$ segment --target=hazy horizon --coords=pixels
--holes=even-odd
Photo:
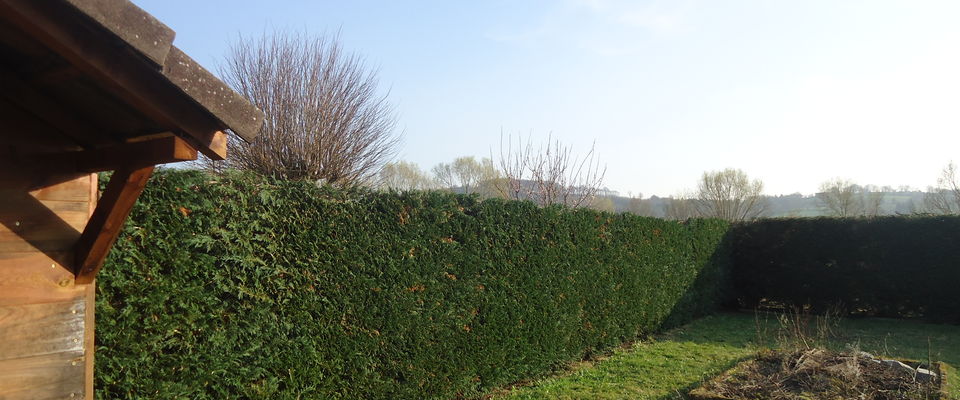
[[[815,193],[820,183],[839,176],[861,184],[925,187],[935,184],[941,168],[957,157],[960,139],[960,54],[950,50],[960,39],[960,2],[822,1],[791,2],[623,1],[606,0],[453,2],[439,1],[397,2],[289,2],[136,0],[137,4],[178,32],[176,44],[212,71],[238,35],[253,36],[275,29],[339,34],[346,49],[362,55],[379,70],[381,85],[397,108],[405,138],[398,157],[426,168],[461,156],[496,157],[501,133],[546,138],[547,134],[579,148],[588,148],[593,141],[608,170],[604,186],[622,193],[668,196],[694,188],[702,172],[733,167],[764,181],[767,194]]]

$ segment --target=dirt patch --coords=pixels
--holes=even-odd
[[[893,366],[862,352],[839,353],[816,349],[788,352],[769,351],[759,354],[756,358],[742,362],[719,377],[694,390],[690,395],[693,400],[793,399],[815,400],[819,399],[918,400],[946,399],[941,390],[941,377],[939,364],[935,363],[931,367],[918,363],[904,362],[914,369]],[[935,377],[916,375],[917,367],[936,373]]]

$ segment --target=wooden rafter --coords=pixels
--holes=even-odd
[[[83,77],[81,73],[71,65],[60,66],[36,72],[30,76],[30,81],[34,83],[53,85]]]
[[[162,137],[111,146],[94,150],[49,154],[36,156],[35,163],[50,165],[60,165],[66,170],[80,172],[95,172],[115,170],[123,168],[136,168],[177,162],[197,160],[198,151],[182,139],[171,134]]]
[[[92,147],[92,139],[102,141],[107,138],[98,128],[72,114],[69,110],[28,84],[22,81],[19,76],[4,68],[0,67],[0,95],[55,127],[58,133],[85,147]]]
[[[75,150],[76,151],[82,150],[81,144],[71,137],[64,135],[48,122],[43,120],[17,104],[0,95],[0,120],[3,124],[2,129],[6,135],[3,140],[4,148],[0,148],[0,154],[6,161],[10,161],[10,156],[14,150],[18,153],[32,153]]]
[[[100,269],[110,249],[115,242],[123,226],[123,222],[130,212],[153,172],[155,166],[136,168],[123,168],[115,171],[77,243],[75,253],[75,265],[76,283],[81,284],[91,283]]]
[[[226,158],[226,137],[221,123],[200,109],[178,88],[167,83],[167,79],[148,61],[130,54],[118,54],[115,39],[110,33],[85,26],[62,7],[48,7],[45,3],[32,0],[0,0],[0,17],[14,24],[51,49],[87,75],[95,79],[120,98],[162,125],[182,131],[191,144],[212,159],[219,160]]]

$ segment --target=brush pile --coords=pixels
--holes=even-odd
[[[868,353],[857,351],[841,353],[814,348],[794,351],[765,351],[753,359],[745,361],[716,379],[693,391],[690,397],[696,400],[785,399],[813,399],[920,400],[941,399],[939,366],[918,363],[879,359]]]

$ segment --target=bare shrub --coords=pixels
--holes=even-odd
[[[925,211],[938,214],[953,214],[960,213],[960,184],[957,179],[957,168],[955,163],[951,162],[942,170],[937,182],[937,187],[928,188],[928,192],[924,197],[924,207]]]
[[[840,336],[840,325],[843,313],[840,304],[828,308],[823,315],[812,315],[808,307],[790,307],[776,317],[779,323],[777,337],[777,343],[779,348],[792,351],[800,350],[805,351],[826,347],[830,339]]]
[[[729,168],[724,170],[704,173],[698,185],[696,207],[700,216],[718,218],[733,221],[740,221],[753,219],[762,215],[767,208],[766,199],[762,196],[763,184],[759,179],[750,180],[742,170]]]
[[[536,145],[529,137],[525,144],[518,139],[515,148],[512,139],[507,138],[505,147],[503,136],[501,136],[499,167],[504,179],[498,180],[497,190],[503,197],[519,200],[530,200],[542,206],[560,204],[572,207],[584,207],[589,206],[600,189],[607,167],[601,167],[599,159],[595,152],[595,143],[582,157],[574,153],[572,146],[567,146],[549,136],[545,144]]]
[[[367,67],[363,59],[355,54],[345,53],[337,36],[310,36],[306,34],[275,32],[255,39],[241,38],[232,45],[219,74],[225,81],[265,113],[265,124],[254,142],[248,144],[232,135],[229,143],[231,154],[220,168],[251,170],[266,175],[286,179],[311,179],[339,185],[355,185],[371,182],[383,164],[391,158],[400,137],[394,133],[397,119],[393,106],[387,100],[387,96],[378,93],[376,71]]]

